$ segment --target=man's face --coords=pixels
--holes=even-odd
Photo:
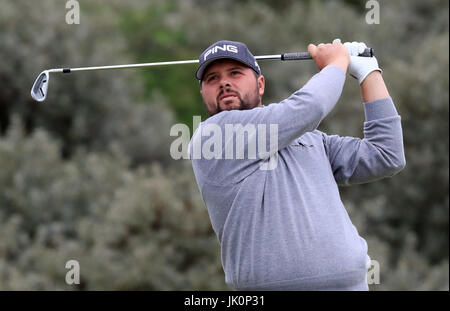
[[[202,96],[207,109],[211,116],[225,110],[242,110],[251,109],[255,107],[262,106],[261,97],[264,92],[264,76],[257,77],[253,70],[239,62],[230,59],[216,60],[208,67],[203,76],[202,84],[200,92]]]

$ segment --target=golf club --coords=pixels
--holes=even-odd
[[[119,65],[103,66],[91,67],[69,68],[50,69],[42,71],[36,79],[31,89],[31,95],[33,99],[39,102],[43,102],[47,96],[50,73],[69,73],[79,71],[105,70],[114,69],[137,68],[142,67],[158,66],[171,65],[186,64],[199,63],[198,59],[194,60],[187,60],[177,61],[161,62],[147,63],[135,64]],[[273,55],[254,56],[256,60],[280,60],[284,61],[291,60],[301,60],[312,59],[311,55],[307,52],[299,52],[295,53],[288,53]],[[366,48],[364,52],[358,56],[369,57],[373,56],[373,48]]]

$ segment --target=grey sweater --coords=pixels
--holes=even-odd
[[[305,86],[280,103],[247,110],[223,111],[202,122],[194,134],[189,145],[189,153],[198,186],[208,211],[213,228],[219,240],[226,283],[238,290],[368,290],[366,279],[366,264],[370,261],[366,241],[359,236],[346,211],[340,197],[338,186],[369,182],[396,174],[405,166],[401,121],[391,99],[387,98],[365,103],[364,139],[328,135],[316,129],[338,101],[345,81],[345,73],[337,66],[327,66],[311,78]],[[236,143],[236,135],[243,133],[236,130],[234,137],[225,136],[226,124],[263,124],[267,125],[265,134],[245,135],[244,146],[247,156],[249,146],[256,141],[258,136],[266,135],[266,144],[257,147],[267,151],[277,147],[270,155],[272,159],[276,156],[276,167],[272,169],[261,169],[261,163],[269,162],[268,152],[261,151],[257,156],[229,159],[225,155],[225,148]],[[221,156],[210,159],[193,156],[194,148],[208,141],[208,133],[202,133],[208,124],[215,124],[223,133]],[[278,124],[278,136],[276,141],[270,140],[268,134],[270,124]]]

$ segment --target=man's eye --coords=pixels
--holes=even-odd
[[[207,81],[210,82],[218,78],[216,77],[218,76],[213,75],[215,76],[212,76],[208,77]]]
[[[239,71],[232,71],[232,75],[238,75],[242,72]]]

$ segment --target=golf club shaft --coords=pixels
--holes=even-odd
[[[50,73],[67,73],[79,71],[87,71],[102,70],[117,69],[134,68],[156,66],[187,64],[192,64],[199,63],[199,60],[183,60],[179,61],[159,62],[148,63],[117,65],[73,68],[62,68],[45,70],[39,74],[34,83],[31,90],[31,97],[40,103],[46,99],[50,77]],[[289,60],[301,60],[312,59],[311,55],[307,52],[299,52],[297,53],[288,53],[273,55],[264,55],[255,57],[256,60],[280,60],[284,61]],[[358,56],[373,57],[373,48],[367,48],[362,54]]]
[[[134,68],[156,66],[173,65],[188,64],[192,64],[200,62],[196,59],[197,60],[187,60],[177,61],[161,62],[145,63],[133,64],[119,65],[101,66],[91,67],[69,68],[50,69],[48,72],[55,73],[67,73],[79,71],[105,70],[114,69],[119,69]],[[255,56],[255,60],[280,60],[284,61],[291,60],[301,60],[312,59],[311,55],[307,52],[298,52],[296,53],[288,53],[271,55],[267,55]],[[373,48],[366,48],[366,50],[358,56],[369,57],[373,56]]]

